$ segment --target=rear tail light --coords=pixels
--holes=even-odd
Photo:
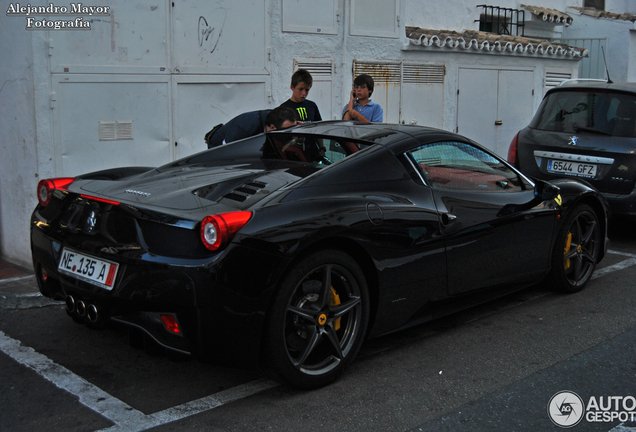
[[[180,334],[180,329],[176,317],[172,315],[161,315],[162,320],[167,330],[171,332],[176,334]]]
[[[66,190],[67,186],[75,180],[75,178],[55,178],[51,179],[45,179],[40,181],[37,188],[37,194],[40,205],[45,206],[49,203],[52,193],[56,190]]]
[[[118,201],[116,201],[98,197],[87,195],[82,194],[81,197],[86,199],[105,203],[114,205],[118,205],[121,203]]]
[[[518,139],[519,133],[517,133],[511,142],[508,152],[507,161],[516,167],[519,168],[518,159]]]
[[[224,213],[205,217],[201,224],[201,239],[206,248],[213,251],[217,250],[228,244],[233,237],[251,218],[253,212],[245,211]]]

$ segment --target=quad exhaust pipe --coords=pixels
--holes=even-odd
[[[76,312],[80,317],[84,317],[86,314],[86,304],[84,303],[85,302],[81,300],[77,302],[76,308]]]
[[[84,318],[86,317],[89,321],[93,323],[97,323],[101,318],[101,314],[99,309],[97,305],[91,304],[87,304],[82,300],[77,300],[71,295],[66,296],[66,310],[71,314],[75,314],[80,317]]]
[[[93,323],[99,322],[98,321],[100,317],[97,306],[96,305],[92,304],[88,306],[87,312],[87,316],[89,320]]]
[[[75,304],[76,302],[73,296],[69,295],[66,298],[66,308],[67,312],[72,313],[75,311]]]

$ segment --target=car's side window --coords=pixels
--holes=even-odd
[[[518,175],[505,164],[486,152],[470,144],[458,142],[439,142],[422,146],[409,152],[410,156],[419,166],[427,184],[434,188],[464,190],[484,192],[513,192],[523,190],[522,182]]]
[[[334,163],[346,157],[347,153],[343,147],[339,142],[329,139],[323,139],[324,156]]]
[[[623,95],[618,95],[612,98],[609,105],[608,114],[609,123],[611,126],[611,131],[614,136],[627,137],[636,137],[636,102],[634,98]]]

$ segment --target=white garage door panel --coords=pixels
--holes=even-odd
[[[478,142],[491,150],[495,150],[495,135],[494,124],[497,114],[497,92],[498,70],[470,69],[459,69],[458,121],[458,133]]]
[[[316,33],[325,34],[338,34],[338,6],[339,0],[322,0],[318,2],[314,0],[282,0],[282,11],[283,31],[288,32]]]
[[[173,11],[173,68],[181,73],[229,73],[263,73],[265,69],[265,49],[268,35],[265,30],[267,21],[266,8],[267,3],[259,0],[235,0],[231,2],[219,0],[202,2],[176,2]]]
[[[332,115],[332,81],[319,81],[314,78],[313,84],[310,92],[308,98],[316,103],[320,112],[321,116],[323,120],[329,120],[333,118],[340,119],[341,117],[339,113],[336,116]]]
[[[382,82],[378,83],[377,80],[374,85],[374,90],[371,96],[371,100],[381,105],[383,109],[384,114],[383,123],[399,123],[400,101],[400,83],[386,83]]]
[[[207,145],[204,142],[204,134],[217,124],[223,123],[244,112],[272,108],[267,105],[266,82],[223,82],[219,83],[201,82],[178,82],[176,86],[176,132],[178,157],[183,157],[207,149]]]
[[[172,149],[169,138],[169,80],[165,82],[79,82],[64,81],[57,84],[57,99],[54,106],[54,114],[57,118],[56,143],[56,170],[58,176],[71,176],[93,171],[115,167],[136,165],[143,166],[159,166],[172,160]],[[109,141],[100,141],[99,131],[101,122],[132,122],[132,139],[124,139]],[[91,78],[76,76],[76,80]]]
[[[533,103],[533,72],[525,70],[465,69],[459,68],[459,85],[457,127],[459,133],[478,142],[505,159],[511,141],[515,134],[529,123],[532,117]]]
[[[498,147],[494,150],[501,156],[506,157],[510,142],[518,131],[527,126],[531,119],[533,114],[533,73],[529,71],[500,71],[499,76],[499,92],[498,115],[503,124],[496,127],[497,133],[497,139]]]
[[[443,128],[443,94],[444,88],[443,84],[403,84],[402,96],[403,100],[402,105],[401,120],[407,124],[416,124],[430,127]]]
[[[124,72],[120,69],[135,67],[135,72],[152,73],[166,72],[169,67],[167,63],[168,19],[167,2],[128,2],[121,0],[111,0],[98,3],[102,6],[110,6],[109,15],[83,16],[84,20],[91,21],[91,30],[50,31],[51,46],[50,51],[52,72],[86,73]]]

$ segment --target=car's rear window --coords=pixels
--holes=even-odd
[[[614,92],[586,90],[559,91],[549,94],[545,97],[530,126],[538,130],[571,133],[581,133],[585,132],[605,135],[625,137],[636,137],[636,95]]]

